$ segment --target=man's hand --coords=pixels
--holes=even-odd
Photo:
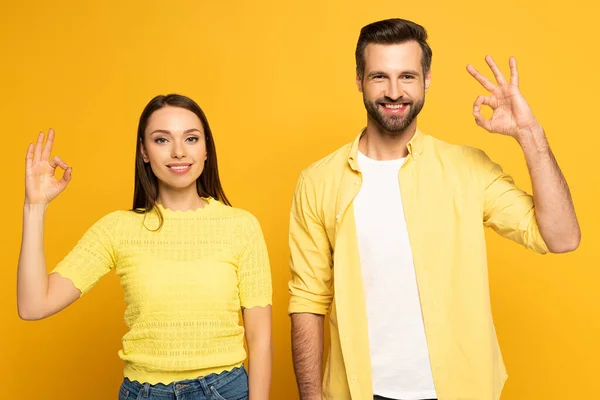
[[[467,71],[491,94],[486,96],[479,96],[476,100],[473,107],[473,113],[476,123],[490,133],[497,133],[512,136],[520,142],[523,137],[541,129],[528,104],[520,92],[518,85],[518,72],[515,58],[511,57],[509,61],[510,69],[510,81],[506,82],[505,78],[491,56],[486,56],[486,61],[495,76],[497,84],[491,82],[471,65],[467,65]],[[489,120],[485,119],[481,113],[482,104],[492,108],[493,114]]]

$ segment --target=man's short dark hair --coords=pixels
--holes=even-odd
[[[365,26],[361,30],[358,41],[355,54],[356,60],[356,70],[358,75],[362,80],[365,66],[364,52],[369,43],[384,44],[399,44],[414,40],[419,43],[422,50],[422,57],[421,61],[423,69],[423,73],[427,74],[430,70],[432,58],[432,51],[427,42],[428,35],[425,29],[420,25],[408,20],[396,18],[374,22]]]

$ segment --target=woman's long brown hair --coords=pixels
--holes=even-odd
[[[176,94],[155,96],[145,107],[140,117],[138,127],[135,164],[135,180],[132,212],[146,213],[156,208],[156,204],[158,196],[158,181],[149,163],[145,163],[142,156],[141,147],[144,141],[145,132],[150,116],[156,111],[167,106],[178,107],[186,109],[197,115],[202,124],[206,143],[207,157],[203,171],[196,182],[197,193],[202,197],[211,197],[227,205],[231,205],[225,194],[221,184],[218,172],[217,156],[213,136],[207,119],[204,113],[197,103],[185,96]],[[158,211],[161,228],[163,221],[162,214]]]

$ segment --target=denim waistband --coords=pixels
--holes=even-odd
[[[187,392],[196,392],[201,390],[208,396],[211,392],[210,387],[216,385],[221,386],[225,385],[234,380],[245,371],[243,364],[242,366],[233,368],[231,371],[227,371],[217,374],[212,374],[194,379],[185,380],[174,382],[167,384],[160,383],[153,385],[146,383],[140,383],[136,381],[132,381],[127,378],[124,378],[123,387],[132,392],[137,392],[141,393],[142,397],[149,397],[151,393],[160,394],[160,393],[167,394],[183,394]]]

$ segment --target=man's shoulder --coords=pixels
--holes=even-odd
[[[341,147],[305,168],[300,175],[305,179],[308,179],[314,181],[321,181],[334,178],[342,173],[348,162],[348,159],[353,142],[349,142]]]
[[[434,151],[430,152],[439,158],[450,158],[459,163],[465,163],[476,162],[480,163],[486,160],[487,156],[484,151],[478,148],[463,144],[451,143],[436,137],[429,135],[424,135],[425,145]]]

